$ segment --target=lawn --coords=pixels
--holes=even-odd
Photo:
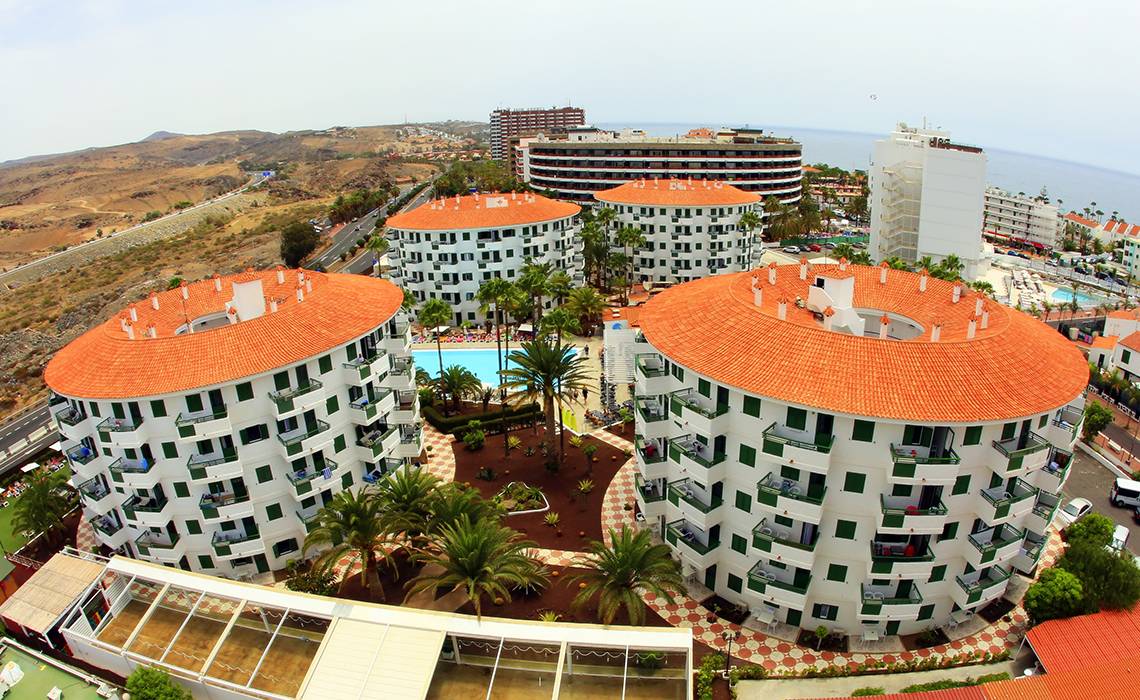
[[[28,538],[21,534],[13,532],[12,524],[11,523],[15,509],[15,505],[18,501],[19,497],[8,499],[8,506],[0,509],[0,546],[2,546],[5,552],[11,553],[16,551],[26,543]],[[68,465],[62,468],[67,474],[69,480],[71,474]]]

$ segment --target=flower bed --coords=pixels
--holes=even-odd
[[[525,482],[511,481],[494,498],[495,502],[503,506],[508,515],[519,515],[543,512],[549,510],[549,503],[541,488],[528,486]]]

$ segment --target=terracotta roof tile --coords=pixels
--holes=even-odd
[[[67,396],[87,398],[129,398],[177,392],[219,384],[270,371],[331,350],[382,325],[397,312],[403,300],[403,291],[388,281],[357,275],[304,272],[305,282],[299,283],[300,270],[251,272],[196,282],[185,287],[190,298],[183,300],[181,287],[158,294],[159,309],[155,310],[150,299],[132,304],[138,320],[129,322],[129,311],[115,316],[72,341],[54,356],[45,369],[44,380],[51,389]],[[233,283],[260,279],[267,305],[263,316],[196,332],[175,335],[188,319],[226,312],[226,303],[233,298]],[[122,326],[131,322],[136,337],[132,341]],[[153,324],[157,338],[148,338],[145,329]],[[269,311],[272,300],[279,306],[276,313]],[[298,301],[298,288],[304,293],[304,301]]]
[[[1125,337],[1119,341],[1119,344],[1133,350],[1140,350],[1140,330]]]
[[[1140,657],[1140,604],[1132,610],[1118,611],[1106,611],[1070,618],[1047,621],[1031,629],[1027,634],[1027,639],[1042,666],[1049,674],[1085,668],[1096,664]]]
[[[1099,223],[1093,220],[1084,218],[1073,212],[1069,212],[1064,215],[1064,218],[1089,228],[1099,228]]]
[[[1096,336],[1090,344],[1090,347],[1097,348],[1111,349],[1115,347],[1119,340],[1118,336]]]
[[[496,228],[546,222],[573,216],[581,212],[581,207],[575,204],[554,200],[530,193],[485,194],[450,197],[426,203],[408,212],[397,214],[387,220],[387,226],[394,229],[415,230],[451,230]]]
[[[1133,320],[1140,321],[1140,309],[1123,309],[1119,310],[1115,310],[1108,313],[1108,318],[1127,320]]]
[[[855,308],[872,310],[876,319],[884,311],[917,321],[924,331],[910,340],[878,339],[876,326],[869,338],[824,330],[809,310],[788,303],[786,321],[777,319],[777,300],[807,299],[810,280],[800,281],[798,264],[777,267],[777,285],[769,285],[767,271],[719,275],[675,286],[653,297],[643,308],[639,322],[649,342],[671,359],[705,376],[751,393],[824,410],[894,419],[939,422],[970,422],[1007,419],[1046,412],[1073,400],[1085,387],[1088,367],[1081,351],[1054,330],[1027,315],[993,303],[984,304],[989,315],[987,329],[978,322],[974,339],[967,339],[969,320],[974,319],[978,294],[965,288],[958,304],[951,303],[953,284],[929,277],[926,292],[918,292],[919,275],[889,269],[887,284],[879,284],[880,268],[850,265],[855,277]],[[751,285],[754,273],[763,292],[761,308],[754,306]],[[936,323],[942,326],[940,341],[931,343],[930,330]]]
[[[696,180],[664,179],[662,180],[639,180],[628,182],[614,188],[595,193],[595,198],[601,201],[624,204],[665,206],[717,206],[755,203],[760,201],[759,195],[742,190],[730,184],[700,179]]]

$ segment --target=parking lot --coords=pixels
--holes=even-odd
[[[1082,451],[1074,450],[1074,463],[1063,490],[1066,502],[1073,497],[1083,497],[1092,502],[1094,510],[1111,518],[1117,523],[1128,527],[1131,533],[1128,542],[1128,549],[1134,554],[1140,553],[1140,525],[1135,523],[1129,510],[1112,506],[1109,500],[1108,494],[1116,476]]]

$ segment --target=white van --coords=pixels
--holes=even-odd
[[[1140,507],[1140,481],[1122,478],[1117,478],[1114,483],[1110,491],[1109,497],[1112,504],[1117,507],[1126,507],[1133,510]]]
[[[1111,542],[1105,547],[1111,551],[1118,552],[1124,550],[1128,540],[1130,532],[1127,527],[1119,524],[1115,527]]]

